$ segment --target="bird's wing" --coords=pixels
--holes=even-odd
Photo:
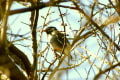
[[[67,40],[66,36],[63,35],[65,34],[59,33],[58,32],[57,38],[58,42],[62,45],[64,45],[64,39],[67,44],[68,42],[69,44],[68,38]],[[65,37],[66,38],[64,38],[64,37]]]

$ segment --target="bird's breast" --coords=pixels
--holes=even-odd
[[[53,36],[52,35],[48,35],[48,42],[50,42],[52,40]]]
[[[53,49],[60,49],[58,50],[62,49],[62,45],[58,42],[57,37],[54,35],[48,35],[48,41]]]

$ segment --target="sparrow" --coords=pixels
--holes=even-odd
[[[70,53],[71,47],[71,46],[68,40],[64,34],[59,31],[54,27],[48,27],[44,30],[43,31],[47,33],[47,39],[50,44],[52,48],[55,52],[56,53],[56,52],[63,53],[63,54],[69,56],[67,57],[71,57]],[[55,55],[56,55],[57,54],[55,54]]]

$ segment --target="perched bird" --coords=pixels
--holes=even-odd
[[[55,52],[55,56],[56,54],[56,52],[62,53],[68,56],[69,57],[70,56],[71,57],[70,53],[71,47],[71,46],[68,40],[65,35],[60,32],[54,27],[49,27],[44,30],[43,31],[47,33],[47,35],[48,43],[49,41],[52,48]]]

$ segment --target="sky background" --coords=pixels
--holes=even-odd
[[[26,37],[30,36],[30,29],[29,25],[25,25],[28,24],[30,24],[30,12],[25,12],[27,13],[18,14],[10,16],[8,22],[10,30],[8,30],[8,33],[11,33],[23,35],[25,34]],[[70,70],[69,76],[69,80],[79,80],[77,79],[85,80],[86,76],[87,76],[86,71],[87,73],[90,67],[86,61],[85,63],[80,65],[80,66],[75,69]],[[61,8],[62,13],[64,13],[68,12],[68,16],[67,14],[68,20],[69,22],[72,27],[72,30],[78,30],[80,26],[79,19],[80,21],[80,16],[82,16],[78,11],[67,9]],[[31,63],[33,62],[32,56],[31,41],[31,36],[28,40],[24,40],[15,42],[14,44],[24,44],[28,47],[24,47],[20,45],[16,45],[19,49],[23,51],[28,57]],[[93,36],[93,37],[87,39],[85,43],[81,44],[83,46],[87,45],[87,49],[91,51],[88,52],[92,53],[92,55],[93,57],[95,53],[96,55],[99,48],[97,43],[97,39],[99,38]],[[39,11],[39,16],[38,25],[38,30],[40,30],[42,25],[43,25],[44,21],[45,20],[41,17],[43,16],[45,17],[47,13],[49,8],[44,8],[40,10]],[[59,13],[58,8],[54,7],[52,7],[50,11],[50,13],[53,13],[48,17],[47,21],[53,20],[59,18]],[[51,26],[56,26],[59,31],[63,30],[63,27],[61,25],[61,19],[57,19],[59,20],[53,22],[48,25]],[[46,47],[47,40],[46,33],[43,33],[42,35],[42,39],[43,43],[40,46],[41,49],[38,50],[41,51]],[[23,8],[25,7],[15,2],[14,3],[12,6],[11,10]],[[11,37],[9,34],[9,37],[8,37],[10,41],[14,41],[20,39],[22,38],[20,37],[15,37],[17,38]],[[90,72],[89,79],[90,80],[92,79],[94,75],[98,72],[96,68],[95,74],[92,72]],[[69,35],[70,31],[69,27],[66,28],[68,36],[68,37],[73,38],[72,34],[70,34]],[[80,0],[85,2],[81,2],[87,5],[89,5],[89,2],[93,2],[90,0],[82,0]],[[54,56],[50,54],[49,53],[48,58],[51,62],[52,61]],[[86,7],[85,8],[85,9],[89,16],[90,14],[90,9]],[[107,0],[98,0],[105,4],[108,4]],[[65,72],[61,80],[66,80],[66,75]],[[69,2],[65,3],[61,3],[64,5],[71,5],[71,3]],[[80,25],[84,25],[86,21],[86,20],[83,19],[82,24]],[[116,29],[116,35],[118,35],[119,31],[119,30]],[[103,53],[99,52],[98,56],[102,56],[102,54]],[[101,65],[98,60],[96,63],[97,65]],[[38,37],[38,41],[39,40],[39,36],[40,32],[37,33]],[[105,19],[106,18],[102,16],[103,22]],[[76,71],[76,70],[79,71],[79,75]],[[67,24],[66,18],[65,21]],[[46,62],[46,66],[48,66],[47,64]],[[105,67],[107,66],[105,65],[104,65]],[[97,9],[96,10],[97,12]],[[25,23],[27,24],[24,24]]]

